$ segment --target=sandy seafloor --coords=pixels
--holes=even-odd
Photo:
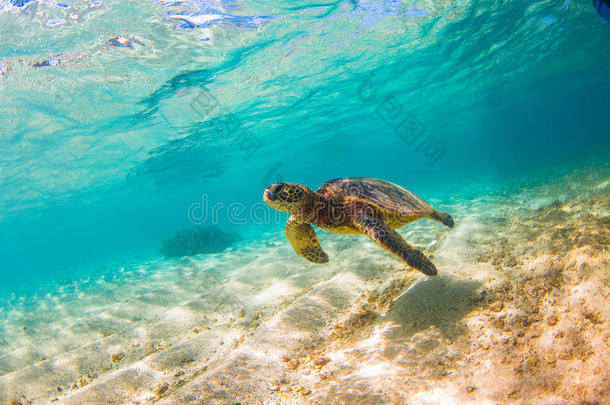
[[[400,230],[407,240],[433,257],[440,274],[432,279],[410,270],[366,237],[320,233],[321,242],[331,258],[329,265],[311,265],[295,255],[281,233],[261,234],[261,240],[223,253],[170,261],[155,260],[108,275],[59,287],[33,302],[12,305],[0,311],[0,404],[36,404],[52,402],[71,404],[302,404],[400,404],[609,404],[610,400],[610,281],[608,246],[610,238],[610,166],[576,170],[552,180],[515,183],[504,191],[481,192],[476,198],[433,202],[454,215],[457,225],[452,231],[433,221],[421,220]]]

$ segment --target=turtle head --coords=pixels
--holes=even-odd
[[[302,214],[308,205],[310,205],[313,200],[314,192],[302,185],[293,183],[275,183],[266,188],[264,192],[263,199],[268,205],[277,210],[288,213],[295,214]]]

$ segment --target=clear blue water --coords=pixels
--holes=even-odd
[[[74,1],[0,0],[0,247],[1,297],[26,295],[50,285],[114,270],[156,255],[162,241],[195,222],[214,222],[243,236],[243,245],[282,229],[285,218],[260,203],[264,186],[279,180],[303,183],[315,189],[327,179],[350,176],[378,177],[396,182],[437,203],[478,194],[482,189],[499,190],[525,176],[549,175],[592,160],[608,162],[610,147],[610,25],[598,16],[588,1],[330,1],[326,2],[250,1]],[[218,221],[212,220],[211,207],[218,207]]]

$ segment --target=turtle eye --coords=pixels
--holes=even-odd
[[[274,192],[277,193],[281,192],[284,188],[284,186],[285,185],[281,184],[279,185],[275,188]]]

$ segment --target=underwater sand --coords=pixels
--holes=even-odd
[[[553,404],[610,404],[610,282],[608,244],[610,237],[610,167],[606,166],[575,171],[565,177],[482,195],[474,200],[445,201],[442,206],[455,217],[457,225],[452,231],[432,221],[419,221],[400,230],[407,240],[431,254],[440,274],[432,279],[408,269],[365,237],[321,233],[321,242],[331,258],[330,265],[312,265],[294,255],[281,232],[266,234],[259,242],[222,253],[175,260],[158,259],[118,272],[117,276],[84,280],[56,289],[30,303],[17,302],[0,310],[0,404],[41,404],[51,402],[70,404],[252,404],[353,403],[465,404],[530,403]]]

